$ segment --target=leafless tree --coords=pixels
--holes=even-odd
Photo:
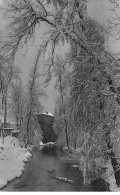
[[[17,126],[17,130],[18,128],[21,132],[22,128],[22,124],[24,120],[24,114],[25,104],[25,100],[24,96],[25,96],[24,92],[25,90],[22,82],[20,78],[18,78],[18,80],[17,78],[13,84],[12,82],[11,88],[10,109],[12,113],[16,120]]]
[[[38,59],[39,61],[40,50],[38,54],[33,67],[31,70],[30,74],[30,78],[28,82],[26,96],[27,94],[26,103],[26,117],[25,115],[26,127],[28,143],[35,135],[36,130],[38,133],[36,134],[40,134],[41,133],[40,129],[40,125],[38,123],[37,118],[37,114],[42,112],[43,107],[42,106],[40,102],[40,97],[44,94],[42,88],[41,90],[40,85],[37,81],[40,75],[39,74],[39,66]]]
[[[8,94],[11,87],[12,82],[18,77],[18,75],[20,72],[19,68],[16,67],[11,64],[4,64],[4,65],[2,69],[2,85],[1,89],[2,101],[2,107],[4,115],[4,127],[6,127],[7,113],[7,108]]]
[[[68,130],[67,117],[65,104],[65,100],[67,92],[67,88],[66,87],[67,83],[66,81],[65,83],[65,79],[67,80],[66,77],[65,77],[66,71],[65,65],[66,65],[65,61],[61,58],[57,56],[57,58],[54,70],[56,79],[56,87],[58,90],[60,94],[60,100],[59,100],[61,103],[59,108],[59,110],[61,106],[61,113],[59,116],[60,118],[60,115],[61,115],[63,123],[63,126],[62,127],[65,132],[66,137],[66,141],[68,149],[69,149],[69,145]]]

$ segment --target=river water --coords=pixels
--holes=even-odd
[[[59,152],[56,153],[52,152],[52,153],[45,150],[41,151],[40,149],[35,149],[32,154],[33,155],[31,159],[26,165],[25,171],[21,177],[21,178],[16,179],[8,184],[7,187],[3,188],[2,191],[107,191],[108,189],[105,185],[101,184],[101,185],[94,186],[90,185],[84,185],[83,182],[83,177],[82,173],[79,169],[71,166],[76,163],[72,161],[68,161],[66,157],[66,154]],[[64,180],[64,181],[57,179],[58,178],[67,178],[67,181]],[[68,182],[69,179],[70,182]]]

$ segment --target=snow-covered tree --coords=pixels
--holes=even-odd
[[[14,81],[15,81],[18,76],[18,75],[20,72],[19,68],[16,67],[12,64],[4,64],[3,68],[2,69],[2,74],[1,72],[2,76],[1,90],[2,102],[2,106],[4,117],[4,127],[6,127],[7,118],[7,114],[8,106],[7,107],[8,102],[8,98],[10,98],[11,86]]]
[[[85,177],[90,174],[92,179],[93,179],[101,175],[97,173],[97,158],[102,158],[105,162],[106,158],[110,158],[114,169],[116,178],[117,166],[118,166],[117,159],[119,144],[117,144],[119,141],[119,106],[120,104],[118,75],[116,73],[119,69],[118,61],[105,49],[105,32],[101,26],[87,16],[87,1],[83,0],[48,0],[44,1],[40,0],[14,0],[10,1],[6,0],[6,4],[3,10],[3,14],[9,21],[0,48],[1,54],[5,57],[6,61],[10,61],[15,58],[16,53],[21,46],[25,46],[31,39],[34,40],[37,31],[37,33],[42,31],[41,25],[45,24],[45,39],[41,42],[37,44],[40,46],[40,53],[44,55],[49,47],[50,54],[45,56],[47,60],[45,64],[47,68],[47,74],[51,79],[51,68],[53,64],[56,67],[60,93],[60,107],[58,104],[58,114],[61,107],[65,124],[65,129],[67,141],[68,146],[68,130],[72,141],[72,137],[80,140],[81,149],[81,153],[83,157],[83,168]],[[59,59],[55,58],[55,50],[59,45],[66,46],[67,42],[70,46],[69,62],[73,67],[72,75],[69,90],[64,94],[68,94],[63,96],[64,91],[62,78],[63,74],[63,70],[57,68],[57,64],[55,61],[59,63]],[[30,131],[32,122],[34,127],[34,115],[37,110],[36,106],[38,103],[36,96],[36,86],[34,85],[35,81],[37,67],[36,62],[28,88],[28,98],[26,119],[27,133],[33,135],[33,130]],[[73,124],[73,128],[69,132],[68,127],[69,120],[72,119]],[[40,56],[38,52],[37,61]],[[68,101],[69,104],[64,104]]]
[[[30,77],[26,90],[26,108],[25,125],[25,133],[27,137],[29,143],[30,142],[34,142],[34,140],[37,135],[38,138],[38,134],[41,135],[41,139],[42,137],[42,133],[39,123],[38,125],[37,114],[40,113],[41,113],[43,108],[40,101],[40,97],[44,94],[42,88],[41,90],[40,85],[37,81],[40,75],[39,74],[39,70],[38,72],[39,66],[39,55],[38,55],[35,61],[35,63],[33,67],[31,68]]]
[[[11,86],[11,96],[10,105],[10,109],[12,113],[15,118],[17,125],[17,130],[18,128],[21,132],[22,129],[22,125],[24,120],[25,114],[24,116],[26,104],[25,97],[25,89],[21,80],[22,79],[16,79],[14,83]]]
[[[69,149],[69,145],[68,128],[67,120],[66,109],[66,105],[65,107],[67,95],[69,80],[69,75],[68,77],[69,72],[67,70],[67,65],[66,61],[62,59],[63,58],[57,56],[56,59],[56,63],[54,69],[54,73],[56,74],[54,74],[56,78],[56,82],[55,86],[56,88],[59,92],[59,97],[60,95],[58,102],[58,106],[57,104],[55,105],[59,108],[57,109],[56,107],[56,112],[54,127],[58,125],[56,124],[55,123],[57,123],[60,119],[61,123],[62,121],[61,126],[62,124],[61,129],[62,130],[61,133],[65,132],[65,134],[67,146]],[[57,119],[57,115],[59,116],[58,120]],[[57,133],[60,134],[60,132]],[[56,129],[58,132],[57,128]]]

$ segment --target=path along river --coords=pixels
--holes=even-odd
[[[82,173],[79,169],[71,166],[76,163],[75,162],[67,160],[66,154],[58,152],[56,153],[50,152],[46,152],[46,150],[41,151],[40,149],[36,148],[32,153],[32,159],[26,165],[25,171],[21,177],[21,178],[16,179],[8,184],[7,187],[3,188],[2,191],[106,191],[109,189],[103,184],[99,184],[95,186],[89,185],[84,185],[83,182],[83,177]],[[67,178],[68,182],[57,179],[58,177],[61,178]]]

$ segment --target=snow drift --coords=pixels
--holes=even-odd
[[[16,178],[21,176],[22,173],[24,169],[25,163],[26,162],[28,161],[31,156],[30,152],[25,148],[21,148],[20,144],[19,143],[18,139],[11,136],[8,136],[4,138],[4,144],[2,144],[2,139],[0,136],[0,188],[1,188],[7,185],[8,182],[11,181]]]

